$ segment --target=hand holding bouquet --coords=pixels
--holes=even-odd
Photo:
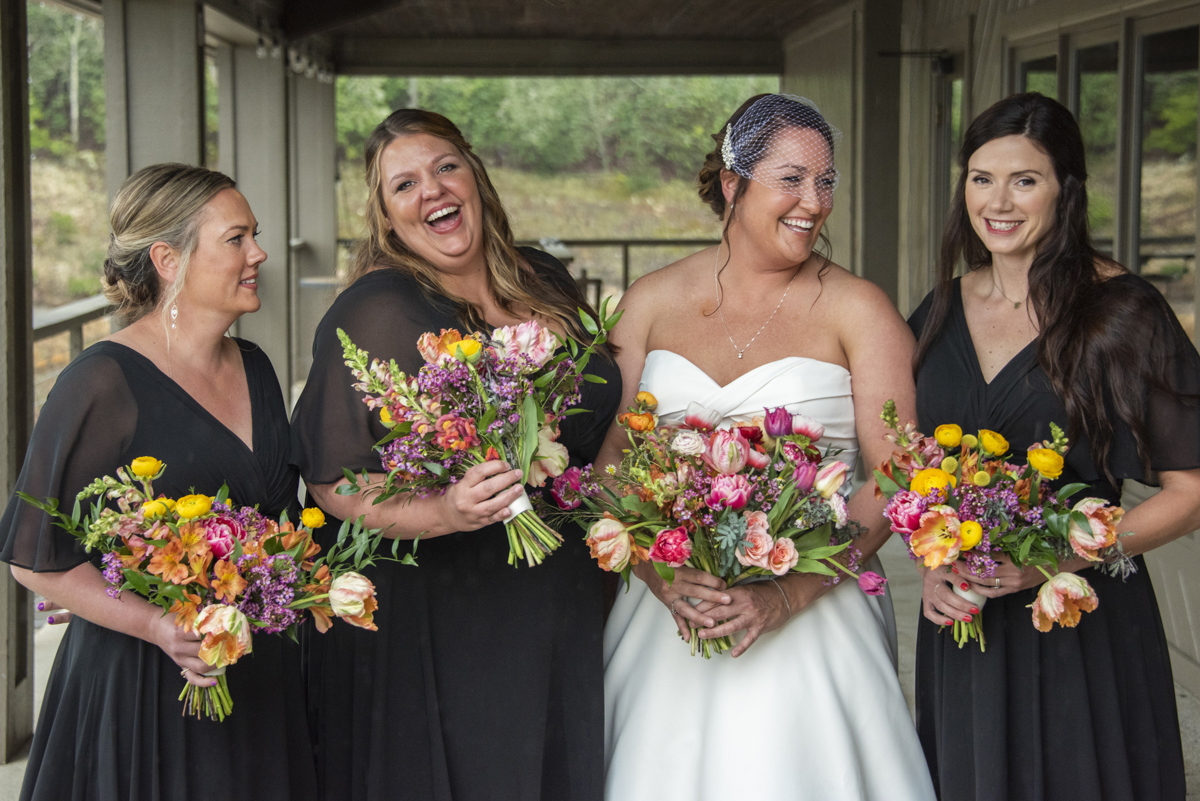
[[[255,508],[234,505],[223,486],[215,497],[193,494],[177,499],[154,496],[153,483],[165,470],[164,463],[146,455],[117,470],[117,477],[100,477],[78,494],[71,515],[60,511],[58,499],[39,500],[19,491],[21,499],[51,515],[58,525],[84,544],[87,551],[101,552],[108,595],[115,598],[128,589],[175,615],[175,625],[203,635],[199,657],[215,670],[204,675],[217,677],[217,684],[204,689],[188,683],[181,694],[185,713],[221,720],[233,710],[224,670],[252,649],[252,632],[284,633],[293,638],[306,610],[313,615],[319,632],[327,631],[334,617],[374,631],[374,586],[357,571],[373,564],[382,533],[344,522],[335,546],[323,557],[310,532],[326,523],[320,509],[305,509],[298,528],[283,517],[277,522],[262,516]],[[83,513],[82,501],[97,497],[86,517]],[[117,510],[104,505],[104,499],[116,500]],[[402,561],[415,564],[407,554]]]
[[[938,425],[933,437],[924,436],[911,422],[901,427],[893,401],[886,403],[881,417],[892,431],[887,437],[899,448],[875,473],[878,489],[890,499],[885,510],[892,531],[901,535],[913,557],[932,569],[950,565],[962,558],[976,575],[992,576],[998,554],[1006,555],[1018,568],[1037,567],[1047,578],[1032,606],[1034,626],[1045,633],[1056,622],[1069,628],[1077,625],[1083,612],[1095,610],[1099,602],[1095,592],[1082,576],[1057,572],[1059,561],[1076,555],[1115,575],[1126,575],[1136,569],[1121,548],[1116,526],[1125,512],[1098,498],[1085,498],[1070,505],[1067,499],[1087,488],[1087,484],[1069,484],[1052,493],[1046,482],[1061,477],[1068,441],[1061,428],[1051,422],[1052,440],[1030,445],[1023,464],[1010,461],[1008,441],[990,429],[966,435],[957,424]],[[969,639],[978,639],[982,650],[985,646],[981,614],[970,622],[956,621],[953,630],[960,648]],[[953,587],[954,591],[982,608],[987,599],[976,592]]]
[[[387,477],[381,485],[370,485],[366,474],[345,473],[349,483],[338,488],[338,493],[375,492],[375,504],[403,492],[423,497],[444,491],[476,464],[501,459],[521,470],[527,484],[535,487],[563,473],[569,460],[566,447],[557,441],[561,419],[587,410],[578,408],[581,382],[605,383],[604,379],[583,372],[595,349],[604,343],[621,314],[606,317],[607,298],[601,307],[599,322],[580,309],[582,324],[594,339],[585,349],[569,338],[562,353],[557,335],[534,321],[465,336],[453,329],[423,334],[416,345],[425,362],[416,376],[406,376],[393,360],[386,364],[357,348],[343,330],[338,329],[346,361],[369,408],[378,410],[390,433],[376,445]],[[509,507],[511,515],[505,522],[510,547],[509,564],[537,565],[561,543],[561,537],[535,514],[526,494]]]
[[[848,518],[842,490],[849,468],[831,449],[822,454],[816,446],[824,431],[819,423],[781,408],[768,410],[756,424],[716,429],[721,414],[692,403],[681,427],[661,426],[655,412],[657,402],[650,393],[641,392],[629,412],[617,417],[631,444],[620,465],[608,468],[611,482],[599,483],[588,469],[571,468],[554,480],[550,495],[564,515],[588,525],[587,541],[602,570],[620,572],[628,584],[630,568],[642,560],[651,562],[662,579],[673,581],[675,568],[685,565],[707,571],[731,586],[761,577],[777,577],[792,572],[819,573],[839,582],[842,573],[853,576],[858,552],[850,545],[860,528]],[[707,658],[733,647],[730,637],[700,640],[692,628],[691,649]],[[883,578],[868,572],[859,578],[860,587],[871,594],[883,594]],[[848,554],[849,567],[833,557]]]

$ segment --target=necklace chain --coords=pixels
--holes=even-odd
[[[714,286],[717,302],[717,310],[726,335],[740,360],[744,353],[771,322],[781,306],[799,270],[797,269],[788,283],[777,305],[767,320],[744,347],[740,348],[733,339],[729,331],[722,311],[721,296],[717,267],[719,263],[720,245],[718,243],[716,260],[714,264]]]
[[[1020,301],[1015,301],[1007,296],[996,280],[994,269],[991,276],[993,281],[993,285],[997,290],[1008,302],[1012,303],[1014,309],[1019,309],[1024,299]],[[1027,300],[1028,295],[1026,297]]]

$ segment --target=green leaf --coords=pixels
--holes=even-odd
[[[673,583],[675,575],[675,570],[666,563],[656,561],[652,563],[658,575],[662,578],[669,584]]]
[[[335,494],[343,496],[347,496],[356,494],[360,491],[358,486],[354,484],[339,484],[335,489]]]
[[[563,412],[563,416],[571,416],[584,413],[592,413],[591,410],[586,409],[579,407],[574,407]]]
[[[522,407],[521,417],[522,419],[523,437],[520,450],[520,466],[523,475],[528,475],[530,465],[537,450],[538,444],[538,432],[544,421],[544,416],[537,404],[532,394],[525,396]]]
[[[797,550],[803,552],[828,545],[832,534],[832,525],[828,522],[813,529],[801,537],[795,540],[794,544]]]
[[[890,497],[903,490],[899,485],[880,470],[875,470],[874,474],[877,484],[884,495]]]
[[[801,552],[802,558],[815,559],[825,559],[833,556],[843,551],[849,546],[849,541],[838,545],[818,547]]]
[[[543,388],[549,385],[552,380],[556,377],[556,373],[553,371],[547,371],[532,382],[535,387]]]
[[[611,330],[623,316],[625,310],[621,310],[610,317],[606,318],[604,324],[605,330]]]
[[[221,504],[225,503],[229,497],[229,490],[227,484],[222,484],[215,497],[215,502]]]
[[[793,568],[793,572],[816,573],[828,576],[835,576],[836,572],[831,568],[819,561],[812,559],[800,558]]]
[[[594,374],[588,374],[586,373],[581,376],[586,382],[597,384],[607,384],[606,379]]]
[[[145,574],[133,569],[126,568],[122,571],[128,584],[138,593],[144,597],[150,595],[150,584]]]
[[[595,321],[590,314],[581,308],[579,310],[581,322],[585,330],[593,336],[599,333],[599,329]]]
[[[1089,485],[1084,483],[1073,483],[1065,486],[1058,490],[1056,494],[1056,498],[1059,503],[1065,503],[1066,499],[1082,490],[1087,489]]]
[[[434,462],[423,462],[421,465],[435,475],[440,477],[445,475],[447,471],[442,465]]]

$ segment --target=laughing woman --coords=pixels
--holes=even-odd
[[[80,354],[60,375],[39,416],[16,488],[35,496],[60,498],[66,508],[84,486],[141,456],[156,456],[169,466],[154,488],[172,497],[229,487],[231,497],[273,516],[296,505],[297,474],[287,468],[288,422],[278,382],[268,357],[252,343],[224,336],[236,319],[259,308],[256,280],[266,255],[256,243],[256,219],[232,180],[219,173],[175,163],[144,168],[126,181],[113,202],[110,245],[105,267],[106,293],[130,325]],[[221,723],[181,716],[183,683],[209,687],[196,635],[177,627],[172,616],[129,591],[110,598],[97,563],[46,515],[13,496],[0,523],[0,557],[23,585],[70,608],[74,613],[51,670],[21,792],[22,801],[314,799],[314,771],[305,722],[299,648],[284,637],[257,637],[253,654],[228,672],[228,687],[237,704],[233,714]]]
[[[564,266],[543,252],[515,247],[506,214],[481,162],[450,120],[431,112],[400,109],[378,126],[364,148],[368,188],[367,235],[347,289],[339,296],[317,329],[312,370],[294,415],[293,456],[314,499],[330,518],[366,516],[368,523],[400,539],[421,538],[418,569],[385,563],[368,573],[378,589],[378,634],[340,627],[306,639],[310,700],[322,793],[328,801],[418,798],[437,801],[600,800],[603,780],[602,611],[601,572],[592,564],[580,531],[565,532],[565,543],[538,567],[517,571],[507,564],[508,542],[501,524],[507,506],[520,494],[521,474],[498,460],[474,467],[443,495],[411,499],[401,496],[380,504],[336,493],[345,468],[382,475],[374,444],[388,431],[353,387],[336,332],[340,328],[373,357],[395,360],[403,372],[414,375],[424,362],[415,345],[424,331],[489,329],[533,318],[563,335],[586,339],[575,310],[588,306]],[[584,383],[581,406],[593,412],[565,418],[560,437],[576,467],[594,460],[620,398],[620,375],[610,358],[595,358],[588,368],[609,381],[607,385]]]

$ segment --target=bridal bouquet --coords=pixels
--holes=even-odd
[[[1068,441],[1059,425],[1050,424],[1053,439],[1029,446],[1023,464],[1009,456],[1010,444],[995,431],[981,430],[977,435],[965,434],[957,424],[939,425],[931,438],[920,433],[912,422],[901,427],[893,401],[888,401],[881,416],[892,432],[886,437],[899,448],[875,473],[878,490],[890,499],[884,511],[893,532],[900,534],[913,557],[933,569],[965,560],[976,575],[991,576],[996,568],[995,556],[1006,554],[1019,569],[1035,565],[1047,578],[1031,607],[1034,627],[1045,633],[1056,623],[1071,628],[1098,605],[1098,596],[1085,579],[1072,573],[1056,573],[1059,560],[1077,555],[1114,575],[1127,575],[1136,568],[1122,550],[1116,528],[1125,511],[1098,498],[1084,498],[1071,505],[1068,500],[1088,486],[1081,483],[1067,484],[1053,493],[1046,483],[1061,476]],[[970,639],[976,639],[985,651],[981,614],[968,623],[956,620],[952,629],[960,648]],[[954,592],[983,608],[987,597],[954,585]]]
[[[883,595],[885,579],[874,573],[854,574],[859,556],[851,544],[860,529],[848,516],[842,491],[849,467],[831,449],[822,454],[815,444],[825,432],[820,424],[802,415],[792,415],[783,407],[767,411],[755,424],[716,429],[721,414],[691,403],[681,427],[659,425],[654,395],[641,391],[630,411],[617,417],[631,445],[619,466],[607,468],[612,482],[596,482],[590,469],[571,468],[555,479],[548,493],[561,514],[588,525],[586,540],[602,570],[620,572],[628,584],[631,566],[648,560],[666,581],[673,581],[675,568],[685,565],[709,572],[732,586],[761,577],[776,577],[792,572],[820,573],[837,583],[843,573],[855,577],[866,593]],[[701,640],[693,627],[690,650],[707,658],[733,647],[730,637]],[[848,565],[833,557],[845,553]]]
[[[163,474],[166,465],[147,455],[116,471],[117,477],[99,477],[78,494],[71,514],[60,511],[58,499],[39,500],[21,491],[18,497],[52,516],[58,525],[84,544],[87,551],[101,552],[108,595],[115,598],[128,589],[175,615],[175,625],[203,635],[199,657],[215,669],[204,675],[217,677],[217,685],[204,689],[188,683],[180,695],[186,713],[222,721],[233,709],[224,670],[252,650],[252,632],[292,636],[306,611],[312,614],[319,632],[328,630],[334,617],[374,632],[374,585],[357,571],[372,564],[382,533],[344,522],[334,547],[323,556],[310,531],[325,525],[323,513],[317,508],[304,509],[299,528],[283,517],[277,522],[260,515],[256,509],[232,503],[224,486],[215,497],[193,494],[176,499],[154,495],[153,482]],[[81,504],[92,496],[97,499],[85,515]],[[104,499],[116,500],[117,510],[105,505]],[[407,554],[401,562],[415,564]]]
[[[426,362],[415,376],[404,375],[394,360],[386,364],[356,347],[342,329],[338,330],[346,362],[369,408],[378,410],[390,433],[376,445],[387,477],[382,485],[371,485],[365,471],[359,476],[345,470],[348,483],[338,488],[338,493],[374,492],[376,504],[402,492],[424,497],[444,491],[474,465],[501,458],[522,471],[527,484],[536,487],[564,472],[568,462],[567,448],[557,441],[561,419],[587,410],[579,408],[581,382],[606,383],[603,378],[583,372],[595,349],[604,343],[621,314],[607,317],[607,298],[600,309],[599,323],[580,309],[581,322],[594,340],[585,349],[569,338],[563,351],[555,333],[533,321],[463,336],[457,329],[443,329],[439,335],[424,333],[416,345]],[[505,524],[510,546],[509,565],[536,565],[561,544],[561,537],[536,515],[526,493],[510,506],[511,515]]]

